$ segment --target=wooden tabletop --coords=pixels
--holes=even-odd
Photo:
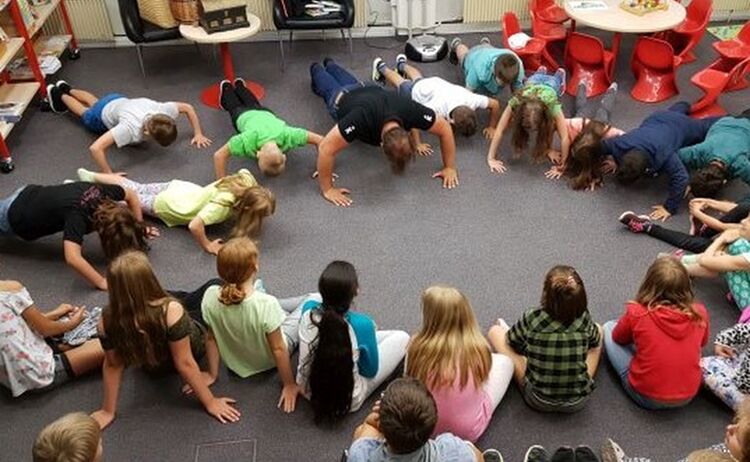
[[[199,25],[195,26],[183,24],[179,26],[179,31],[183,37],[194,42],[207,44],[224,43],[232,42],[244,39],[254,35],[259,31],[261,23],[260,18],[248,11],[247,18],[249,26],[231,30],[209,34]]]
[[[660,11],[651,12],[641,16],[626,11],[619,7],[621,0],[597,0],[604,2],[609,7],[605,10],[589,9],[574,9],[569,4],[577,0],[564,0],[564,10],[570,17],[578,23],[602,30],[623,33],[647,33],[658,32],[671,29],[682,23],[686,16],[686,10],[681,4],[673,0],[668,0],[668,9]],[[598,1],[596,0],[584,0],[588,2]]]

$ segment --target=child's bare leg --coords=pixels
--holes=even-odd
[[[86,342],[82,345],[76,348],[69,350],[64,353],[69,362],[74,374],[78,376],[85,374],[95,369],[100,368],[104,358],[104,353],[99,340],[95,339]]]
[[[80,118],[86,110],[88,110],[90,106],[85,105],[76,98],[71,95],[63,94],[61,97],[62,102],[67,108],[71,112]]]
[[[458,59],[459,65],[462,65],[464,59],[468,53],[469,52],[469,48],[465,45],[463,44],[459,44],[456,48],[455,52]]]
[[[397,88],[406,80],[394,70],[386,67],[381,72],[386,81],[386,83],[396,88]]]
[[[603,337],[604,333],[601,325],[597,324],[597,328],[599,332],[600,342],[598,346],[589,350],[586,359],[587,371],[590,377],[593,378],[597,371],[601,356],[603,347]]]
[[[498,325],[491,327],[488,333],[488,340],[494,351],[509,357],[512,361],[514,366],[514,378],[519,385],[522,385],[525,377],[527,366],[527,358],[515,352],[512,347],[508,344],[507,337],[508,330],[507,325]]]
[[[80,168],[78,171],[79,180],[102,184],[117,185],[125,187],[129,187],[129,183],[134,184],[139,184],[120,175],[109,173],[99,173]]]
[[[404,64],[404,71],[408,79],[413,80],[413,81],[419,79],[423,77],[423,74],[415,67],[408,64]],[[459,58],[459,62],[460,60],[462,58]]]
[[[85,105],[90,107],[94,105],[98,100],[96,96],[89,92],[84,90],[78,89],[70,89],[70,95]]]

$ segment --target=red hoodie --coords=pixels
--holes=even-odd
[[[694,320],[686,313],[666,306],[650,310],[634,301],[626,305],[625,313],[619,320],[613,332],[613,340],[620,345],[634,344],[636,352],[630,366],[628,379],[631,386],[639,393],[654,400],[667,401],[678,401],[690,399],[696,395],[700,387],[702,375],[699,363],[701,356],[701,348],[707,343],[709,330],[709,317],[704,304],[695,303],[694,308],[703,318],[703,322]]]

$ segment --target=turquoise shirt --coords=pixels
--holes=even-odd
[[[704,167],[714,160],[719,160],[725,165],[732,178],[741,178],[745,183],[750,184],[750,119],[742,117],[738,118],[728,116],[720,119],[709,129],[703,142],[680,149],[678,154],[683,163],[690,169],[699,169]]]
[[[519,62],[519,73],[516,79],[511,86],[512,92],[522,87],[525,78],[523,64],[516,54],[510,50],[487,46],[473,47],[464,58],[463,65],[465,76],[465,84],[467,88],[473,91],[482,90],[491,95],[497,95],[504,87],[495,80],[494,69],[495,62],[500,56],[507,55],[513,56]]]

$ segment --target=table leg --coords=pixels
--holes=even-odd
[[[233,82],[237,76],[234,69],[232,57],[229,48],[229,43],[224,42],[219,44],[223,69],[224,79]],[[220,87],[220,82],[203,90],[201,97],[202,102],[208,106],[217,109],[221,109],[219,101]],[[260,100],[265,96],[265,89],[260,84],[250,81],[245,81],[247,88]]]
[[[622,35],[620,32],[615,32],[613,36],[611,51],[613,53],[615,61],[616,62],[620,46]]]

